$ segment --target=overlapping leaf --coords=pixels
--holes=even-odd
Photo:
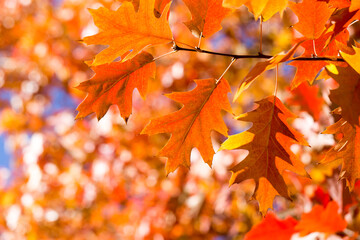
[[[94,66],[112,62],[112,61],[121,56],[123,57],[120,61],[125,61],[134,57],[142,50],[150,46],[167,43],[172,41],[172,34],[167,19],[167,15],[169,8],[168,4],[160,18],[155,17],[154,12],[154,6],[155,0],[141,0],[140,3],[138,12],[135,12],[134,6],[129,2],[125,2],[115,11],[110,10],[102,7],[96,10],[90,9],[96,25],[100,30],[98,34],[84,38],[83,41],[87,44],[97,44],[108,45],[109,47],[97,54],[92,64]]]
[[[300,3],[289,2],[289,6],[294,12],[298,16],[299,22],[293,27],[297,30],[307,38],[310,39],[315,39],[319,38],[325,29],[325,25],[332,13],[334,9],[329,8],[325,1],[310,0],[304,0]]]
[[[264,72],[273,68],[276,67],[277,64],[291,60],[293,55],[302,42],[299,42],[291,48],[286,54],[279,54],[269,59],[264,62],[260,62],[255,65],[240,83],[240,84],[234,97],[234,101],[239,98],[239,97],[243,91],[247,89],[250,85],[258,76]]]
[[[338,49],[337,42],[346,43],[349,36],[348,30],[344,30],[344,31],[337,35],[333,41],[328,42],[333,33],[329,32],[322,35],[316,40],[308,40],[304,41],[301,45],[304,49],[304,51],[300,57],[311,57],[315,55],[322,57],[328,57],[330,58],[337,57],[338,53]],[[305,61],[294,61],[288,64],[297,68],[295,76],[291,83],[291,89],[298,87],[301,83],[306,82],[313,83],[316,77],[320,70],[329,63],[325,61],[311,61],[313,62]]]
[[[342,163],[341,178],[345,179],[348,187],[352,191],[354,187],[356,179],[360,178],[360,126],[353,126],[346,121],[346,120],[342,118],[337,122],[326,129],[323,133],[326,134],[336,134],[340,133],[344,135],[341,140],[333,147],[328,151],[325,157],[322,161],[322,163],[328,163],[333,162],[340,159]]]
[[[255,18],[256,19],[257,19],[261,16],[263,17],[263,21],[265,21],[272,17],[272,16],[278,12],[282,13],[283,11],[286,7],[289,1],[285,0],[224,0],[224,6],[232,7],[237,8],[243,5],[244,4],[248,7],[249,11],[253,13]]]
[[[222,7],[222,0],[200,0],[196,1],[192,0],[183,0],[186,5],[189,9],[192,15],[192,19],[184,24],[190,29],[195,36],[200,36],[202,32],[202,36],[206,37],[210,36],[221,29],[221,22],[232,10]]]
[[[277,219],[273,213],[268,213],[262,221],[251,229],[245,236],[244,240],[264,240],[273,239],[276,233],[276,240],[287,240],[291,239],[292,235],[296,232],[295,227],[297,225],[297,221],[291,217],[286,218],[288,219],[281,220]]]
[[[147,86],[148,80],[154,78],[156,67],[151,54],[143,52],[132,59],[125,62],[114,62],[107,64],[91,67],[95,71],[95,75],[91,79],[80,84],[77,88],[89,94],[87,96],[77,109],[79,113],[76,118],[82,118],[94,112],[96,113],[98,119],[102,118],[112,104],[116,104],[119,108],[121,115],[126,121],[132,112],[132,95],[134,88],[138,89],[142,97],[145,97],[147,90]]]
[[[327,207],[325,209],[323,206],[319,205],[314,206],[311,212],[302,214],[301,219],[298,224],[295,228],[296,230],[300,231],[300,236],[304,236],[312,232],[320,232],[328,234],[332,234],[345,229],[347,225],[346,221],[342,217],[342,216],[338,214],[338,206],[336,202],[333,201],[328,203]]]
[[[348,54],[344,52],[341,52],[341,55],[350,66],[356,71],[360,74],[360,48],[356,47],[353,47],[355,54]]]
[[[172,93],[167,96],[171,99],[184,105],[180,110],[171,114],[154,119],[143,129],[142,134],[147,134],[151,135],[159,133],[171,133],[170,139],[160,152],[159,155],[164,156],[168,158],[166,165],[166,173],[174,172],[178,166],[182,165],[186,167],[190,167],[190,156],[192,148],[197,148],[206,163],[211,166],[214,153],[210,136],[212,129],[227,137],[227,128],[222,119],[221,110],[225,110],[231,113],[231,107],[226,94],[230,91],[230,87],[224,78],[217,85],[215,79],[203,79],[201,80],[196,80],[197,87],[191,91],[182,93]]]
[[[290,149],[292,144],[308,145],[303,136],[287,124],[287,119],[295,117],[281,102],[278,98],[272,96],[257,102],[260,106],[251,112],[241,115],[236,119],[253,123],[252,127],[248,130],[239,134],[231,136],[222,144],[221,149],[244,149],[249,151],[248,156],[242,161],[231,169],[233,173],[229,184],[238,183],[247,179],[254,179],[256,183],[256,189],[254,194],[254,198],[259,201],[260,211],[264,214],[272,205],[273,200],[276,195],[280,195],[284,197],[289,198],[287,187],[282,175],[286,169],[303,176],[307,176],[304,166],[301,162]]]
[[[337,81],[339,85],[338,89],[331,90],[329,97],[331,101],[341,107],[342,111],[342,117],[346,120],[353,125],[359,125],[360,107],[360,74],[350,67],[335,67],[333,71],[331,71],[327,68],[328,75]]]

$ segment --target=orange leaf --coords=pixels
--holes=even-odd
[[[333,201],[328,203],[328,204],[325,210],[323,206],[319,205],[314,206],[311,212],[302,214],[301,219],[298,224],[295,228],[296,230],[300,231],[300,236],[304,236],[310,233],[315,232],[320,232],[328,234],[332,234],[345,229],[347,225],[346,221],[338,213],[338,206],[336,202]]]
[[[191,151],[194,147],[198,149],[205,162],[211,166],[214,153],[210,136],[212,129],[226,136],[228,130],[222,119],[221,110],[223,109],[231,113],[231,107],[226,94],[230,91],[230,87],[225,79],[222,79],[218,85],[214,79],[204,79],[200,80],[195,80],[197,87],[191,91],[187,92],[172,93],[167,96],[171,99],[184,105],[180,110],[171,114],[154,119],[143,129],[142,134],[147,134],[151,135],[159,133],[171,133],[170,139],[158,155],[168,157],[166,168],[167,174],[176,170],[178,166],[182,165],[186,167],[190,167],[190,157]]]
[[[104,116],[108,109],[112,104],[116,104],[119,108],[121,116],[127,121],[132,111],[132,95],[134,88],[138,89],[142,97],[145,97],[147,90],[147,80],[155,77],[155,71],[156,67],[151,54],[143,52],[132,59],[125,62],[114,62],[107,64],[91,67],[95,71],[95,75],[91,79],[80,84],[77,88],[88,93],[87,97],[84,100],[77,108],[79,112],[75,119],[77,119],[85,117],[93,112],[95,112],[99,120]]]
[[[337,42],[346,43],[348,39],[349,35],[347,29],[339,34],[337,36],[334,40],[327,44],[332,34],[331,32],[324,34],[315,40],[308,40],[304,41],[301,45],[305,50],[303,54],[299,57],[311,57],[315,55],[322,57],[337,57],[338,53],[338,47]],[[311,61],[313,62],[305,61],[294,61],[288,64],[297,68],[295,76],[291,83],[291,89],[298,87],[302,83],[307,81],[311,84],[313,83],[317,75],[322,68],[328,64],[326,61]]]
[[[125,2],[115,11],[110,10],[102,7],[96,10],[92,9],[89,10],[93,17],[96,25],[100,30],[98,34],[84,38],[83,41],[87,44],[96,44],[109,45],[109,47],[97,54],[92,64],[94,66],[100,65],[111,62],[122,55],[121,61],[125,61],[134,57],[142,50],[150,46],[167,43],[172,41],[172,34],[167,19],[167,14],[169,9],[169,5],[165,8],[164,12],[160,18],[156,18],[154,14],[154,6],[155,0],[141,0],[138,12],[135,12],[133,4],[129,2]]]
[[[234,8],[238,8],[244,4],[248,7],[249,11],[253,13],[255,18],[256,19],[257,19],[261,16],[263,17],[263,21],[265,21],[269,19],[275,14],[278,12],[282,13],[283,11],[286,7],[289,1],[285,0],[224,0],[224,6],[232,7]]]
[[[326,2],[314,0],[304,0],[300,3],[289,2],[289,6],[294,12],[298,16],[299,22],[293,27],[300,32],[305,37],[311,39],[317,39],[322,34],[325,29],[325,25],[334,10],[329,8]]]
[[[195,36],[200,36],[201,32],[203,37],[208,37],[221,29],[221,22],[232,10],[222,7],[222,0],[183,0],[186,5],[189,9],[192,15],[192,20],[184,23]]]
[[[234,101],[236,101],[244,90],[246,90],[250,85],[258,76],[264,72],[273,68],[276,67],[277,64],[291,60],[293,55],[298,47],[302,42],[299,42],[291,48],[286,54],[279,54],[269,59],[264,62],[260,62],[255,65],[240,83],[240,84],[234,97]]]
[[[351,3],[351,5],[349,9],[350,12],[360,9],[360,0],[352,0]]]
[[[293,217],[289,217],[284,220],[280,220],[276,218],[276,216],[272,213],[268,213],[262,221],[258,224],[253,227],[245,236],[244,240],[263,240],[274,239],[274,234],[276,234],[276,240],[289,240],[294,233],[297,232],[295,229],[297,222]]]
[[[330,71],[328,68],[326,69],[329,76],[336,80],[339,84],[338,88],[330,91],[329,97],[331,101],[341,107],[342,111],[342,117],[346,120],[353,125],[359,125],[360,107],[360,74],[356,72],[353,68],[349,67],[344,68],[342,67],[336,67],[334,72]]]
[[[302,83],[302,84],[292,91],[292,96],[287,102],[291,105],[298,105],[304,110],[310,113],[316,121],[318,120],[323,107],[324,101],[323,97],[319,97],[319,87],[314,85],[315,86],[311,86],[310,87],[308,83]]]
[[[360,48],[354,47],[353,48],[353,49],[355,53],[353,54],[348,54],[344,52],[341,52],[341,55],[348,64],[356,71],[360,74]]]
[[[338,160],[338,159],[342,160],[342,168],[341,172],[340,177],[346,180],[347,185],[351,192],[354,188],[356,179],[360,178],[360,127],[356,126],[351,126],[347,121],[342,118],[337,122],[326,129],[322,134],[335,134],[342,133],[343,135],[342,139],[333,147],[329,150],[324,158],[321,163],[329,163]]]
[[[251,112],[241,115],[236,119],[253,123],[252,127],[246,131],[229,137],[222,145],[220,149],[244,149],[249,151],[248,156],[242,161],[231,169],[233,173],[230,180],[230,184],[238,183],[247,179],[254,179],[256,183],[256,189],[254,195],[255,199],[259,201],[260,210],[264,215],[269,208],[272,208],[272,203],[275,196],[280,195],[284,197],[289,198],[287,187],[282,175],[285,170],[289,170],[303,176],[307,176],[304,166],[297,158],[290,149],[292,144],[308,145],[303,136],[287,124],[287,119],[295,117],[281,102],[277,97],[272,96],[257,102],[260,106]]]

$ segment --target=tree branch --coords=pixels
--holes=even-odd
[[[199,48],[193,49],[189,48],[185,48],[178,46],[175,44],[173,47],[174,51],[183,51],[196,52],[209,54],[214,55],[230,57],[237,59],[247,59],[254,58],[265,59],[269,59],[273,57],[272,55],[268,55],[260,53],[256,55],[250,55],[252,54],[246,55],[240,55],[223,53],[210,51],[204,50]],[[289,60],[292,61],[331,61],[344,62],[346,61],[342,58],[336,57],[333,58],[329,57],[320,57],[315,56],[311,57],[299,57]]]

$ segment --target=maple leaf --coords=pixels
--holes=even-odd
[[[316,39],[321,36],[321,35],[325,29],[325,25],[334,10],[328,7],[326,2],[319,1],[315,0],[304,0],[300,3],[289,2],[289,6],[297,16],[300,21],[294,25],[294,28],[301,33],[305,37],[309,39]]]
[[[348,64],[356,71],[360,74],[360,48],[354,47],[353,48],[354,52],[355,50],[355,54],[348,54],[344,52],[340,52],[341,55]]]
[[[331,90],[329,97],[331,101],[341,107],[342,111],[342,117],[346,120],[353,125],[359,125],[360,107],[360,75],[353,68],[349,67],[334,67],[333,70],[329,70],[329,68],[326,68],[328,75],[339,83],[339,87],[335,90]]]
[[[264,72],[273,68],[276,67],[277,64],[291,60],[293,55],[298,47],[303,42],[299,42],[291,48],[286,54],[279,54],[269,59],[264,62],[260,62],[255,65],[240,83],[240,84],[234,97],[234,101],[239,98],[239,97],[243,91],[247,89],[250,85],[258,76]]]
[[[347,225],[346,221],[338,213],[338,206],[336,202],[333,201],[328,203],[325,210],[323,206],[319,205],[314,206],[311,212],[302,214],[301,219],[298,224],[295,228],[296,230],[300,231],[300,236],[304,236],[310,233],[315,232],[320,232],[328,234],[332,234],[345,229]]]
[[[360,126],[353,126],[346,121],[346,120],[342,118],[337,122],[326,129],[322,134],[336,134],[340,133],[344,135],[341,140],[333,147],[327,152],[325,158],[320,162],[325,164],[339,160],[343,161],[342,162],[342,167],[340,177],[346,180],[347,185],[351,192],[354,188],[356,179],[360,178]]]
[[[109,45],[109,47],[97,54],[92,64],[94,66],[100,65],[111,62],[120,56],[122,56],[121,61],[125,61],[134,57],[142,50],[150,46],[167,43],[172,41],[172,34],[167,19],[167,15],[170,4],[168,4],[160,18],[156,18],[154,14],[154,6],[155,0],[141,0],[138,12],[135,12],[134,7],[131,2],[125,2],[115,11],[110,10],[102,7],[98,9],[89,9],[94,19],[95,25],[101,30],[98,34],[84,38],[83,41],[87,44],[96,44]]]
[[[258,19],[261,15],[263,19],[263,21],[267,21],[269,19],[275,14],[278,12],[282,13],[287,6],[288,2],[287,0],[224,0],[224,6],[232,7],[234,8],[238,8],[244,4],[248,7],[249,11],[253,13],[255,18],[256,19]]]
[[[200,0],[196,1],[190,0],[183,0],[186,5],[190,11],[192,15],[192,19],[189,21],[184,23],[195,36],[200,36],[202,32],[202,37],[207,37],[222,29],[221,22],[232,10],[222,7],[222,0]]]
[[[338,53],[338,47],[337,43],[346,43],[349,36],[348,30],[344,30],[344,31],[337,35],[334,41],[329,41],[333,33],[329,32],[320,36],[318,39],[312,40],[307,40],[302,43],[301,46],[305,50],[300,57],[311,57],[315,55],[322,57],[337,57]],[[329,63],[325,61],[316,61],[312,62],[304,61],[293,61],[288,64],[297,68],[295,76],[291,83],[291,88],[292,90],[297,87],[302,83],[306,82],[306,81],[312,84],[320,70]],[[303,38],[298,40],[303,42]]]
[[[295,227],[298,221],[291,217],[289,217],[283,220],[279,220],[273,213],[268,213],[260,223],[256,225],[245,235],[244,240],[264,240],[273,239],[276,233],[276,240],[287,240],[291,239],[291,236],[296,232]]]
[[[221,109],[231,112],[231,107],[226,94],[230,91],[230,87],[225,79],[222,79],[217,85],[215,79],[194,80],[197,84],[196,88],[188,92],[171,93],[166,96],[171,99],[184,105],[179,111],[157,118],[151,120],[149,124],[145,127],[141,133],[151,135],[159,133],[171,133],[170,139],[158,155],[167,157],[166,170],[167,174],[176,170],[178,166],[182,165],[186,167],[190,167],[190,156],[192,148],[197,148],[206,163],[211,166],[214,153],[211,141],[211,131],[214,130],[227,137],[227,128],[222,119],[221,113]]]
[[[309,145],[301,134],[296,131],[286,122],[288,118],[295,118],[295,115],[290,112],[281,102],[278,98],[271,96],[257,102],[258,108],[248,113],[241,115],[236,119],[253,123],[252,127],[247,131],[231,136],[222,144],[220,149],[244,149],[249,151],[248,156],[242,161],[231,169],[233,174],[230,180],[230,184],[238,183],[247,179],[254,179],[256,183],[256,189],[254,194],[254,198],[259,201],[260,210],[264,215],[268,209],[272,207],[273,200],[276,195],[280,195],[284,197],[289,198],[287,187],[282,175],[285,170],[289,170],[303,176],[307,176],[304,166],[290,150],[291,144]]]
[[[145,97],[147,90],[147,81],[154,78],[156,67],[152,55],[146,52],[143,52],[133,58],[124,62],[114,62],[107,64],[92,67],[95,73],[95,75],[89,80],[82,83],[76,88],[89,94],[77,108],[78,112],[76,119],[85,117],[93,112],[95,112],[99,120],[104,116],[108,109],[113,104],[117,104],[121,115],[126,122],[132,111],[132,94],[134,89],[137,88],[141,96]]]

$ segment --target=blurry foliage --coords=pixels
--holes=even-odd
[[[74,87],[91,78],[94,72],[84,63],[105,47],[82,44],[81,39],[98,32],[87,8],[96,9],[101,6],[114,10],[124,1],[106,0],[0,0],[0,136],[6,140],[5,148],[11,156],[10,169],[0,168],[0,239],[30,239],[104,239],[242,239],[249,230],[262,219],[256,201],[249,201],[256,185],[251,179],[229,187],[230,168],[246,157],[247,151],[220,151],[214,155],[212,170],[203,162],[197,149],[192,151],[190,170],[181,167],[166,177],[165,159],[156,156],[169,138],[166,134],[151,136],[139,135],[151,117],[162,116],[178,109],[179,105],[164,97],[163,93],[190,91],[195,87],[193,80],[220,76],[229,63],[229,58],[182,51],[157,60],[156,78],[149,81],[147,99],[143,101],[137,91],[134,92],[132,113],[126,125],[116,107],[111,107],[105,116],[98,122],[94,116],[75,121],[76,107],[86,95]],[[292,146],[292,150],[306,166],[312,180],[287,172],[283,175],[293,201],[275,197],[273,208],[279,218],[293,217],[298,220],[316,204],[326,205],[332,200],[339,204],[340,212],[347,222],[349,236],[360,229],[360,185],[357,181],[351,194],[343,182],[338,181],[341,159],[326,165],[319,165],[325,154],[343,136],[319,135],[324,129],[334,123],[330,114],[328,92],[337,86],[335,80],[317,81],[316,87],[309,90],[306,82],[295,91],[286,90],[295,68],[282,64],[279,71],[279,96],[299,118],[291,124],[304,135],[312,148]],[[241,54],[254,54],[258,52],[259,24],[245,6],[241,7],[224,18],[221,31],[202,41],[202,48],[219,52]],[[263,49],[265,54],[275,54],[288,49],[299,39],[291,26],[296,22],[296,17],[288,7],[282,15],[276,14],[263,24]],[[263,73],[232,107],[235,115],[253,110],[255,102],[274,92],[274,70]],[[191,15],[183,1],[173,1],[169,21],[174,38],[195,47],[198,41],[182,22],[190,21]],[[237,60],[225,75],[234,95],[237,86],[258,59]],[[250,126],[235,120],[228,112],[223,118],[231,134],[242,132]],[[167,53],[172,46],[170,44],[148,49],[155,57]],[[358,21],[348,28],[351,40],[359,40],[360,25]],[[217,150],[226,137],[214,132],[213,144]],[[344,235],[333,235],[338,240]]]

